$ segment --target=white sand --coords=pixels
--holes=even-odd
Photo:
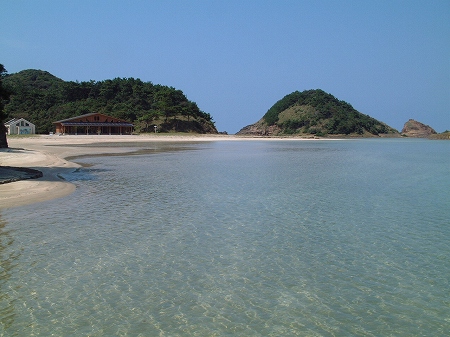
[[[242,137],[231,135],[175,135],[149,134],[139,136],[135,135],[111,136],[104,135],[96,136],[89,136],[83,135],[73,136],[41,135],[33,137],[13,137],[8,138],[9,149],[0,149],[0,166],[6,166],[23,167],[36,169],[44,173],[42,178],[18,181],[4,184],[0,184],[0,209],[20,206],[66,196],[73,192],[76,188],[74,184],[66,182],[57,175],[73,171],[80,165],[63,159],[68,157],[88,154],[121,153],[128,152],[129,148],[115,146],[114,144],[110,147],[75,146],[78,145],[104,143],[120,143],[124,144],[134,142],[177,142],[239,140],[260,140],[260,137]],[[269,138],[273,140],[287,140],[284,138]],[[295,140],[306,140],[301,138],[286,138]]]

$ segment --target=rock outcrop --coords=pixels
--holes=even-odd
[[[434,129],[429,126],[419,122],[412,119],[409,119],[405,124],[401,132],[402,136],[412,137],[419,138],[427,138],[434,134],[438,134],[437,133]]]
[[[262,119],[256,123],[247,126],[241,129],[236,135],[245,136],[277,136],[280,132],[281,131],[279,127],[275,125],[267,126]]]

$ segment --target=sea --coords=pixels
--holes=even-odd
[[[66,174],[64,178],[77,186],[75,193],[66,197],[23,207],[2,210],[0,216],[0,336],[449,336],[450,329],[450,141],[418,139],[294,140],[259,140],[117,144],[129,147],[129,154],[83,157],[72,160],[84,164],[82,168]]]

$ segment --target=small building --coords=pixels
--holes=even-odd
[[[98,113],[90,113],[88,114],[82,115],[67,119],[54,122],[56,134],[88,135],[98,134],[99,135],[103,134],[110,135],[116,135],[131,134],[133,130],[133,124],[130,123],[124,120]]]
[[[15,118],[5,123],[6,131],[7,135],[14,135],[35,134],[35,125],[32,123],[28,121],[23,118]]]

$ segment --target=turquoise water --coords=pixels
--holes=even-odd
[[[66,177],[77,185],[77,192],[67,197],[21,208],[2,211],[0,219],[0,336],[216,336],[447,336],[450,329],[450,304],[449,289],[450,267],[450,142],[405,139],[381,140],[309,141],[246,141],[179,144],[171,150],[171,144],[146,144],[137,149],[139,155],[83,158],[77,161],[91,165]],[[168,152],[157,152],[162,147]]]

